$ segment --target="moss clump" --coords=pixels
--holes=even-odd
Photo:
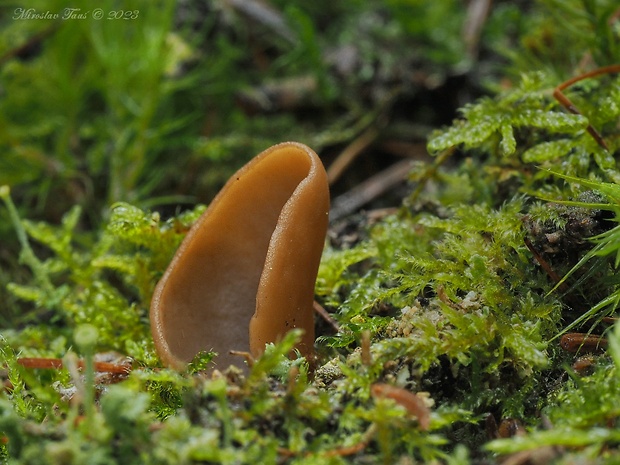
[[[99,334],[97,350],[114,350],[149,363],[154,363],[148,320],[148,310],[154,286],[189,227],[204,209],[202,206],[166,222],[161,221],[158,214],[148,213],[127,204],[114,205],[109,220],[99,237],[86,236],[75,231],[81,210],[76,207],[64,216],[60,226],[55,227],[43,222],[37,223],[19,219],[10,197],[6,194],[3,198],[10,211],[22,246],[22,260],[30,269],[34,279],[31,285],[9,284],[8,290],[21,299],[33,304],[33,309],[22,317],[22,324],[27,324],[26,330],[19,332],[5,330],[2,335],[11,343],[22,340],[24,355],[44,355],[60,358],[73,343],[73,330],[80,325],[86,323],[96,326]],[[32,239],[45,248],[48,258],[41,260],[36,257],[30,244]],[[49,345],[49,339],[64,340],[52,349]]]

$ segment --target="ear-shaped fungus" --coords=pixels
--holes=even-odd
[[[187,235],[155,290],[150,309],[151,326],[157,352],[165,365],[181,370],[199,351],[218,351],[217,366],[224,368],[231,364],[240,364],[239,358],[229,355],[230,350],[249,351],[255,357],[263,353],[266,343],[277,341],[292,328],[304,328],[304,337],[297,348],[305,357],[313,353],[314,333],[313,312],[314,288],[328,223],[329,197],[326,173],[318,156],[307,146],[291,141],[271,147],[257,156],[233,175]]]

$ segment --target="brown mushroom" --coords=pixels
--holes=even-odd
[[[272,147],[258,155],[233,175],[187,235],[155,290],[150,309],[151,327],[156,349],[164,364],[176,369],[183,369],[199,351],[216,351],[219,355],[215,360],[218,367],[225,368],[230,364],[241,365],[240,359],[229,354],[229,350],[249,351],[255,357],[262,353],[267,343],[277,341],[292,328],[302,328],[305,332],[297,348],[305,357],[313,354],[314,332],[313,313],[314,287],[327,229],[329,202],[327,177],[319,157],[308,147],[300,143],[286,142]]]

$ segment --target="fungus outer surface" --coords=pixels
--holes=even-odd
[[[164,364],[180,370],[200,351],[216,351],[219,355],[215,360],[218,368],[225,368],[230,364],[242,365],[240,358],[229,355],[230,350],[249,351],[255,357],[262,353],[266,343],[278,341],[289,329],[304,328],[304,336],[298,348],[303,355],[311,355],[314,341],[313,309],[314,287],[328,223],[329,197],[326,173],[319,158],[312,150],[303,144],[287,142],[272,147],[258,155],[233,175],[188,233],[156,288],[151,305],[151,327],[157,351]]]

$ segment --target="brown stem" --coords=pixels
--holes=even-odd
[[[34,369],[59,369],[63,367],[63,361],[59,358],[36,358],[24,357],[17,359],[17,362],[24,367]],[[118,364],[107,362],[95,362],[94,365],[95,371],[122,374],[128,374],[131,370],[131,366],[127,364]],[[84,368],[84,360],[78,360],[78,368]]]
[[[573,114],[582,115],[577,108],[572,102],[562,91],[579,81],[604,74],[616,73],[620,72],[620,64],[616,64],[599,68],[572,78],[558,85],[554,90],[553,94],[554,98],[571,113]],[[603,149],[609,151],[608,146],[598,131],[589,123],[587,129],[588,132]]]

